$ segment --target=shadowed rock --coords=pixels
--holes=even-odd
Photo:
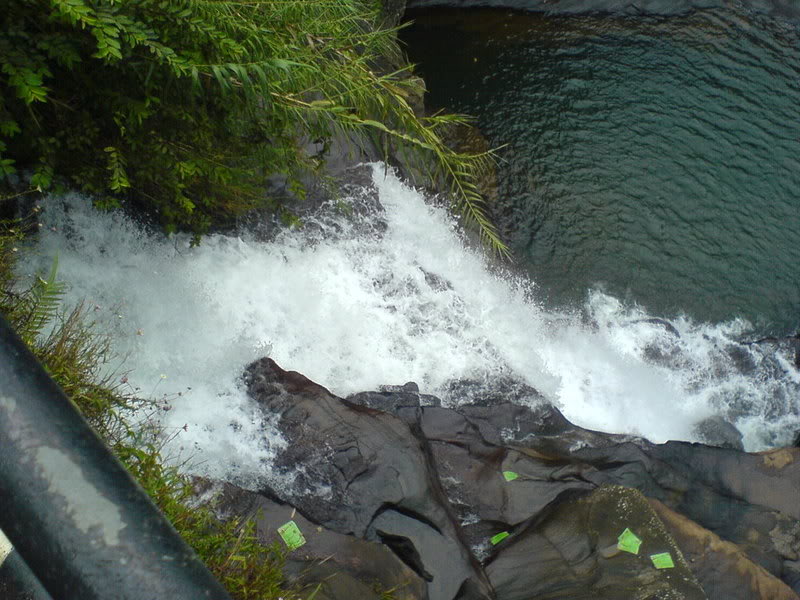
[[[721,538],[687,518],[673,511],[657,500],[649,501],[673,537],[679,545],[692,571],[710,598],[734,598],[743,597],[758,600],[798,600],[799,596],[792,591],[788,586],[761,567],[752,562],[738,546]]]
[[[694,432],[702,441],[708,445],[724,448],[729,448],[744,451],[743,434],[731,423],[719,415],[706,418],[694,426]]]
[[[679,550],[641,495],[657,501],[698,528],[685,540],[691,553],[702,540],[720,540],[725,567],[719,571],[700,565],[695,571],[709,590],[725,590],[726,600],[770,599],[769,590],[800,591],[800,448],[786,448],[757,454],[681,442],[657,445],[635,436],[605,434],[575,426],[531,388],[512,381],[464,382],[450,387],[470,403],[446,409],[434,398],[421,395],[416,385],[394,386],[350,396],[352,401],[342,400],[298,373],[284,371],[265,358],[249,366],[246,377],[249,392],[267,414],[275,417],[288,445],[278,456],[274,470],[296,473],[295,492],[264,488],[263,493],[293,504],[311,523],[384,545],[424,584],[431,599],[626,598],[703,598],[702,591],[681,557],[667,575],[650,564],[611,553],[614,537],[632,523],[646,534],[646,541],[679,556]],[[735,565],[742,566],[742,586],[729,585],[720,579]],[[493,546],[489,538],[505,532],[510,536]],[[644,595],[631,596],[633,580]]]
[[[381,600],[380,591],[393,590],[393,597],[399,600],[427,600],[426,583],[385,545],[334,532],[317,525],[296,512],[291,505],[278,503],[259,494],[228,484],[222,484],[214,499],[214,506],[220,515],[255,521],[257,539],[264,545],[283,544],[277,530],[291,519],[295,522],[306,540],[305,545],[287,553],[284,573],[292,584],[297,585],[309,593],[321,585],[314,598],[318,600]]]
[[[461,589],[473,589],[469,598],[490,598],[490,586],[479,566],[462,542],[461,534],[450,512],[422,440],[413,434],[405,422],[391,414],[353,404],[337,397],[298,373],[283,370],[267,357],[250,365],[245,376],[248,392],[268,414],[279,416],[278,426],[289,444],[276,461],[276,468],[288,471],[302,465],[308,484],[330,490],[326,496],[303,494],[287,495],[271,489],[267,492],[292,503],[305,517],[334,531],[380,541],[382,535],[395,540],[406,540],[424,560],[423,564],[406,563],[428,581],[428,592],[432,600],[457,598]],[[434,539],[439,555],[425,559],[425,549],[416,544],[432,544]],[[407,560],[414,553],[406,552],[397,555]]]

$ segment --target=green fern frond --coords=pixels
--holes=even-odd
[[[53,260],[47,279],[39,276],[26,297],[27,315],[19,325],[18,331],[26,343],[33,344],[46,328],[58,316],[62,300],[66,290],[66,284],[57,280],[58,260],[57,255]]]

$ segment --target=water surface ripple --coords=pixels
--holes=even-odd
[[[743,316],[760,330],[787,334],[800,324],[800,164],[800,57],[797,24],[741,10],[717,9],[680,17],[555,17],[494,10],[434,11],[413,15],[417,23],[405,34],[413,60],[419,62],[430,88],[429,101],[436,106],[473,114],[493,145],[506,144],[502,154],[500,222],[518,257],[553,304],[581,304],[588,290],[597,287],[665,316],[684,314],[713,323]]]

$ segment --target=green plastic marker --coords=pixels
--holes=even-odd
[[[656,554],[649,556],[653,564],[657,569],[661,569],[674,568],[674,564],[670,552],[665,552],[663,553]]]
[[[277,530],[290,552],[300,547],[306,543],[306,541],[301,531],[294,521],[289,521]]]
[[[503,471],[503,475],[506,481],[510,482],[518,478],[519,476],[516,472],[510,471]]]
[[[626,528],[620,535],[618,538],[618,542],[617,546],[620,550],[634,554],[638,554],[642,540],[635,535],[630,529]]]
[[[497,534],[493,536],[490,540],[491,544],[495,545],[502,541],[506,538],[510,536],[510,533],[506,531]]]

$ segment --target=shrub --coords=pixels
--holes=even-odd
[[[376,3],[359,0],[6,0],[0,21],[0,181],[28,169],[31,188],[43,190],[62,180],[93,195],[101,206],[133,201],[154,212],[168,230],[182,228],[202,233],[212,224],[224,224],[252,207],[272,204],[264,195],[266,177],[283,173],[295,189],[302,190],[301,177],[320,168],[326,156],[306,153],[307,141],[329,141],[335,134],[368,134],[412,150],[431,166],[432,174],[449,183],[457,206],[495,248],[505,250],[485,215],[475,183],[489,162],[490,154],[462,154],[449,149],[441,140],[442,129],[462,118],[450,116],[417,117],[407,99],[422,92],[419,79],[407,76],[410,68],[401,58],[394,30],[376,28]],[[400,64],[395,70],[377,65]]]

